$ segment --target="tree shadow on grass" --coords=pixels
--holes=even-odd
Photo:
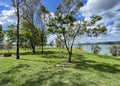
[[[59,52],[51,51],[44,51],[43,55],[44,54],[54,54]],[[30,51],[28,52],[23,52],[19,54],[21,55],[32,55],[32,52]],[[42,51],[36,51],[36,54],[34,55],[41,55],[42,53]]]
[[[90,60],[87,60],[83,57],[82,57],[80,58],[76,61],[72,62],[75,64],[75,68],[79,69],[88,70],[92,68],[92,69],[102,72],[115,73],[120,73],[120,69],[116,68],[119,67],[120,67],[120,65],[115,66],[117,65],[111,65],[106,63],[98,62]]]
[[[75,74],[73,72],[68,70],[62,69],[55,69],[57,68],[53,69],[49,69],[49,71],[47,68],[47,70],[43,68],[42,71],[40,71],[34,75],[32,76],[31,77],[31,78],[26,80],[25,83],[24,83],[21,85],[19,86],[86,86],[83,84],[84,85],[80,85],[79,80],[81,80],[81,74]],[[70,74],[68,77],[69,72]],[[77,79],[78,82],[76,82]],[[73,73],[74,75],[73,77]],[[79,75],[79,79],[78,77]]]
[[[9,83],[13,81],[14,80],[10,77],[5,77],[1,79],[0,80],[0,86],[5,86]]]
[[[55,53],[53,54],[45,54],[41,55],[41,57],[46,58],[66,58],[67,54]]]
[[[98,55],[100,54],[96,55],[101,58],[109,59],[113,59],[118,61],[119,60],[120,62],[120,58],[110,56],[104,55]]]
[[[14,78],[10,75],[12,74],[13,75],[17,73],[18,72],[20,72],[20,69],[30,67],[28,64],[20,64],[16,66],[11,68],[11,69],[5,72],[2,72],[0,75],[1,76],[0,79],[0,86],[5,86],[9,83],[12,82]]]
[[[61,75],[61,76],[65,74],[65,71],[57,71],[42,69],[42,71],[40,71],[29,79],[25,81],[26,82],[19,86],[47,86],[45,85],[50,86],[66,86],[66,84],[62,81],[61,80],[59,76],[58,79],[60,80],[56,80],[55,78],[60,75]],[[50,85],[47,85],[48,84]]]

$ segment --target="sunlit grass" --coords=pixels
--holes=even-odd
[[[120,84],[119,79],[120,81],[120,61],[119,57],[115,57],[102,55],[92,55],[94,54],[84,52],[77,49],[74,49],[73,54],[72,63],[67,63],[67,54],[66,50],[62,49],[63,50],[59,52],[59,50],[57,49],[45,49],[45,50],[44,54],[41,54],[41,51],[37,51],[36,55],[32,55],[30,50],[25,52],[22,48],[20,51],[20,60],[16,60],[15,57],[15,50],[11,50],[10,52],[13,53],[13,56],[9,58],[1,58],[0,61],[0,86],[119,86]],[[9,51],[2,51],[0,54],[0,55],[4,55],[2,54]]]

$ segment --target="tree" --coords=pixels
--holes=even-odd
[[[101,48],[97,45],[92,45],[92,51],[94,54],[98,54],[100,52]]]
[[[15,9],[16,14],[17,18],[17,46],[16,55],[16,59],[20,59],[19,50],[19,37],[20,39],[19,34],[19,30],[20,18],[20,4],[24,1],[22,0],[10,0],[12,1],[12,5]]]
[[[77,46],[78,49],[81,49],[82,47],[81,43],[78,43]]]
[[[110,48],[110,53],[114,56],[120,56],[120,46],[116,45],[112,45]]]
[[[48,29],[49,31],[58,35],[61,35],[61,37],[63,40],[68,53],[68,62],[69,62],[73,61],[71,60],[72,56],[72,50],[73,46],[76,36],[81,35],[85,35],[85,33],[89,36],[96,36],[103,32],[103,34],[106,30],[106,29],[102,27],[91,29],[89,29],[87,28],[88,24],[88,22],[84,21],[77,21],[76,17],[75,19],[75,14],[77,14],[79,10],[79,8],[83,6],[83,2],[82,2],[79,0],[62,0],[60,5],[57,7],[57,11],[55,13],[55,17],[51,19],[49,23],[47,24],[49,28]],[[98,16],[97,17],[93,17],[91,20],[91,23],[89,25],[91,25],[96,24],[94,23],[102,18]]]
[[[54,41],[52,41],[48,44],[52,47],[53,47]]]
[[[30,28],[32,28],[28,25],[31,24],[27,21],[24,21],[21,26],[20,30],[21,34],[20,32],[21,37],[20,40],[21,38],[20,42],[21,46],[25,47],[27,43],[29,46],[30,44],[31,49],[32,47],[32,42],[31,44],[32,40],[32,33]],[[47,39],[47,34],[45,31],[43,35],[42,33],[42,29],[36,27],[35,29],[34,27],[35,36],[34,34],[35,38],[34,37],[35,41],[35,46],[43,46],[40,44],[42,44],[42,42],[44,47],[46,45]],[[43,36],[44,40],[41,39]],[[26,48],[25,49],[26,51]]]
[[[2,25],[0,23],[0,48],[2,51],[3,47],[3,41],[4,37],[2,29]]]
[[[44,43],[46,39],[47,35],[46,37],[47,33],[46,35],[46,29],[45,31],[46,27],[46,18],[48,14],[49,16],[49,12],[44,5],[41,4],[43,3],[41,3],[39,8],[37,12],[38,15],[38,19],[37,19],[39,23],[37,24],[40,24],[41,28],[41,32],[40,35],[41,33],[40,39],[41,37],[41,41],[42,53],[43,55],[43,49],[45,44]]]
[[[28,25],[29,28],[31,33],[32,33],[31,36],[32,34],[32,39],[30,40],[31,42],[30,41],[32,48],[32,54],[35,54],[35,40],[36,42],[35,35],[35,30],[34,29],[36,28],[35,25],[36,16],[35,18],[36,15],[36,12],[37,6],[40,1],[41,0],[24,0],[24,6],[21,7],[22,15],[23,20],[26,21],[27,21]]]
[[[11,50],[13,45],[12,42],[6,41],[6,49],[9,51],[7,52],[11,52],[9,50],[10,48]]]
[[[4,30],[4,34],[8,41],[12,43],[15,42],[16,42],[17,38],[17,30],[16,32],[17,27],[14,25],[12,24],[8,26],[6,30]]]
[[[51,19],[51,20],[48,25],[49,29],[49,31],[51,31],[58,34],[59,35],[61,35],[64,41],[65,46],[68,52],[68,62],[71,62],[72,53],[72,49],[74,42],[75,39],[79,31],[79,29],[77,28],[72,27],[74,26],[74,22],[76,21],[75,17],[74,17],[77,12],[78,12],[79,8],[83,6],[83,3],[79,0],[70,0],[72,1],[68,0],[62,0],[62,3],[58,5],[60,6],[57,7],[57,11],[55,13],[55,18]]]
[[[64,48],[64,44],[63,39],[62,41],[60,37],[56,37],[55,40],[57,49],[58,47],[60,52],[61,47],[62,48]]]

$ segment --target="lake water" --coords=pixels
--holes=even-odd
[[[100,54],[107,55],[111,55],[110,50],[111,45],[98,45],[101,49],[102,50],[98,53]],[[91,47],[92,49],[91,45],[82,45],[82,49],[87,52],[92,52]]]

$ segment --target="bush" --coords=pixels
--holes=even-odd
[[[120,56],[120,46],[118,45],[112,45],[110,48],[110,53],[114,56]]]
[[[11,57],[13,55],[10,53],[4,53],[4,57]]]
[[[100,52],[101,48],[97,45],[92,45],[92,51],[94,54],[98,54]]]

